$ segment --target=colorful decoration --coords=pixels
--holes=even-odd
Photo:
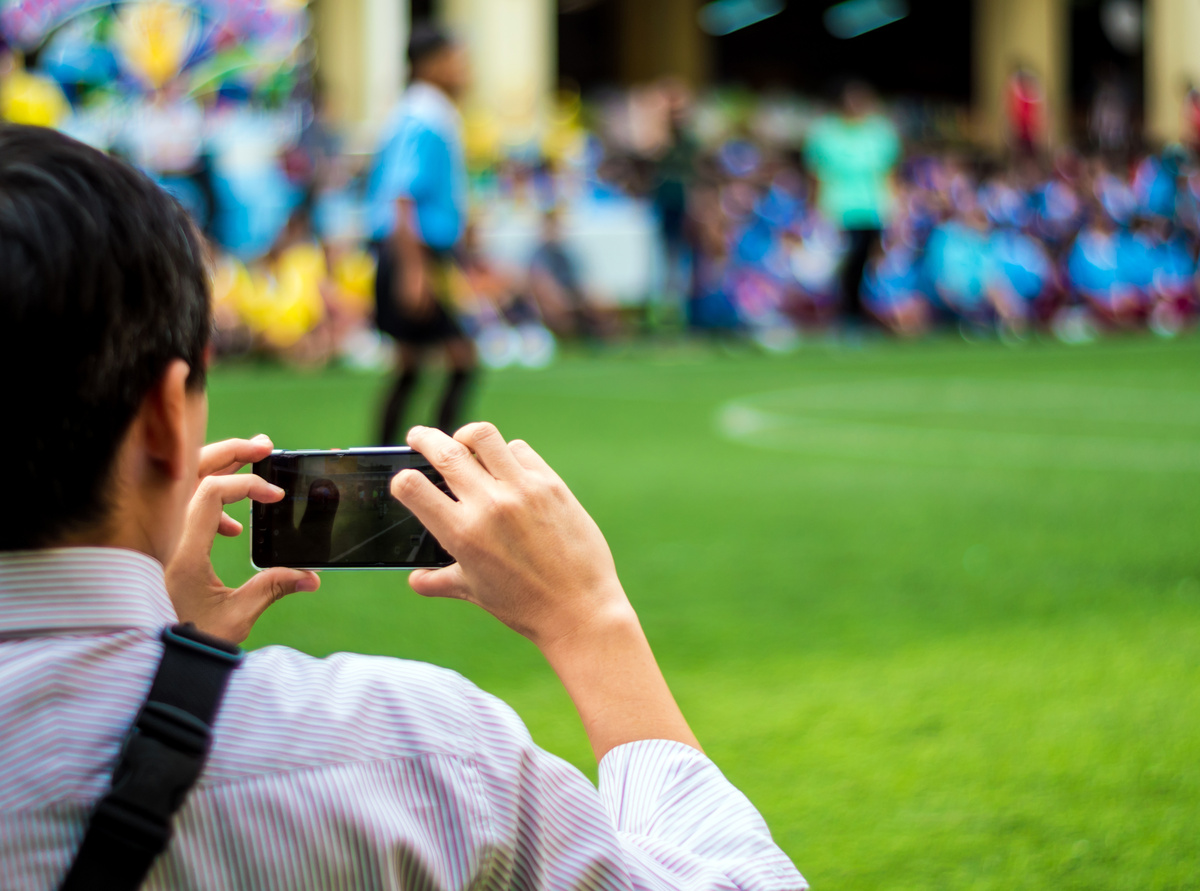
[[[0,119],[14,123],[49,127],[58,126],[70,111],[69,103],[56,83],[48,78],[30,73],[16,66],[4,78],[0,86]]]
[[[184,6],[159,1],[153,2],[126,3],[118,11],[113,31],[114,42],[121,67],[152,88],[159,89],[179,74],[199,39],[198,24],[193,11]]]
[[[10,46],[28,52],[43,50],[42,71],[71,88],[67,91],[78,101],[92,88],[133,96],[158,90],[174,82],[185,95],[202,96],[228,91],[231,96],[276,98],[288,91],[296,66],[304,60],[301,53],[309,23],[304,0],[96,0],[0,0],[0,34]]]

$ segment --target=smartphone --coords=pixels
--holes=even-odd
[[[407,447],[330,450],[275,450],[265,459],[254,464],[254,473],[286,491],[283,500],[272,504],[253,503],[251,515],[252,564],[259,569],[278,566],[318,570],[355,569],[402,569],[443,567],[455,561],[408,509],[390,493],[390,481],[399,471],[411,468],[422,472],[443,491],[450,493],[443,479],[422,455]]]

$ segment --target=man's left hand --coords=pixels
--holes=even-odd
[[[236,590],[226,586],[217,575],[210,559],[216,534],[233,537],[242,533],[242,524],[225,514],[224,506],[248,498],[261,503],[275,503],[283,497],[283,490],[252,474],[235,474],[242,466],[265,458],[274,446],[264,434],[250,440],[234,439],[208,445],[201,451],[198,485],[189,507],[182,539],[166,570],[166,584],[180,621],[194,623],[202,631],[239,643],[247,637],[254,623],[269,605],[295,591],[316,591],[320,583],[317,573],[279,567],[261,571]]]

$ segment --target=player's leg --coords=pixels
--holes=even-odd
[[[423,350],[416,345],[405,343],[397,343],[397,374],[384,406],[381,421],[379,444],[385,446],[403,444],[405,430],[400,428],[413,392],[419,379]]]
[[[867,264],[879,240],[880,232],[874,229],[853,229],[848,231],[849,241],[848,251],[844,259],[841,280],[844,317],[849,321],[858,322],[864,317],[861,296],[862,284]]]
[[[455,337],[445,342],[445,351],[449,373],[446,387],[443,393],[438,415],[437,427],[451,436],[459,426],[464,405],[475,375],[478,361],[475,346],[468,337]]]

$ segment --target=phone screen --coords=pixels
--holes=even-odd
[[[390,481],[402,468],[419,469],[442,490],[449,492],[443,480],[422,455],[407,448],[383,448],[328,451],[277,451],[253,466],[256,474],[285,490],[285,497],[275,504],[253,504],[251,525],[252,561],[259,568],[280,566],[315,569],[414,568],[447,566],[455,561],[406,507],[390,494]]]

